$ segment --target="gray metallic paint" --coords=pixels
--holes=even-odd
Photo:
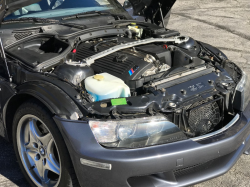
[[[72,101],[68,95],[56,86],[48,82],[42,81],[33,81],[23,84],[18,87],[17,86],[18,94],[27,94],[31,95],[35,97],[39,100],[43,102],[53,113],[59,115],[59,116],[63,116],[68,119],[69,119],[76,110],[81,117],[82,115],[80,111],[73,101]]]
[[[109,187],[114,186],[129,186],[127,181],[129,177],[142,176],[159,173],[160,172],[168,172],[171,176],[174,170],[184,167],[195,165],[227,155],[230,155],[224,164],[219,168],[215,167],[209,171],[204,171],[204,173],[198,173],[191,177],[187,177],[173,183],[172,186],[182,186],[194,184],[223,174],[229,170],[235,163],[243,152],[249,149],[250,145],[250,138],[249,134],[250,130],[250,104],[241,116],[241,118],[232,127],[225,131],[225,137],[227,133],[231,134],[230,137],[218,139],[214,143],[203,144],[197,141],[187,140],[168,144],[136,149],[107,149],[98,144],[87,122],[72,121],[61,119],[55,115],[54,119],[58,125],[63,135],[73,162],[79,181],[82,186],[105,186]],[[113,164],[112,165],[112,171],[98,169],[86,166],[80,164],[80,158],[88,159],[93,161]],[[183,166],[177,167],[177,159],[184,159]],[[161,184],[169,185],[171,181],[164,180]],[[238,126],[243,127],[239,130]],[[215,137],[211,137],[207,139],[212,139]]]
[[[10,124],[7,123],[8,113],[13,112],[10,108],[12,107],[16,109],[19,107],[13,105],[12,101],[15,101],[15,99],[22,98],[21,96],[25,95],[29,98],[35,98],[45,105],[49,109],[51,113],[55,114],[63,118],[69,119],[73,116],[75,111],[81,118],[82,114],[78,107],[70,97],[62,90],[56,86],[48,82],[44,81],[32,81],[22,84],[14,89],[10,87],[9,83],[0,80],[1,98],[0,100],[2,108],[1,109],[2,113],[0,123],[0,135],[6,139],[11,140],[8,133],[8,129],[12,123]],[[4,93],[4,97],[3,94],[1,94]]]

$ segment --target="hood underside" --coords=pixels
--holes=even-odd
[[[162,10],[163,17],[166,17],[169,12],[174,4],[175,4],[176,0],[130,0],[128,1],[132,4],[134,11],[134,15],[138,15],[143,16],[147,19],[149,19],[154,23],[158,25],[159,25],[161,21],[160,6]]]

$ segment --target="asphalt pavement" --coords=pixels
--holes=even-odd
[[[249,74],[250,74],[250,0],[177,0],[177,2],[174,6],[168,28],[180,31],[183,35],[187,35],[199,40],[206,42],[219,48],[233,61],[235,62]],[[28,187],[28,185],[23,177],[16,161],[12,145],[0,138],[0,187]],[[250,186],[250,156],[242,155],[240,159],[232,169],[227,174],[209,181],[194,186],[196,187],[246,187]],[[118,1],[123,2],[123,0]]]

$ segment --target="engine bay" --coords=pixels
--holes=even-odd
[[[161,114],[165,116],[179,128],[186,135],[179,137],[195,137],[203,135],[223,127],[226,122],[224,118],[231,119],[239,108],[234,104],[232,99],[235,94],[235,89],[242,76],[240,69],[233,63],[229,61],[222,54],[209,50],[209,46],[197,41],[190,37],[180,36],[177,32],[163,29],[159,27],[151,28],[131,23],[120,28],[98,31],[81,35],[70,39],[64,39],[51,35],[39,34],[22,39],[6,47],[6,51],[10,58],[15,59],[34,71],[58,78],[70,84],[78,90],[81,103],[87,110],[87,118],[104,119],[130,119]]]

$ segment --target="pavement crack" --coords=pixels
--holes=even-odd
[[[214,7],[210,7],[208,8],[199,8],[196,10],[208,10],[212,11],[223,10],[221,9],[225,10],[229,10],[236,9],[237,10],[238,9],[242,9],[242,7],[216,7],[212,8]],[[179,11],[183,11],[184,12],[188,11],[192,11],[195,9],[193,8],[182,8],[184,9],[180,9]],[[245,10],[249,10],[249,8],[245,8]]]
[[[215,27],[226,31],[238,36],[242,38],[246,39],[250,41],[250,35],[245,34],[231,29],[229,27],[215,23],[210,21],[197,18],[195,18],[186,14],[182,13],[172,13],[172,14],[180,16],[193,20],[207,24]]]
[[[222,47],[218,47],[218,46],[216,47],[222,50],[232,51],[242,53],[248,53],[246,54],[250,53],[250,51],[246,50],[241,50],[232,48]]]

